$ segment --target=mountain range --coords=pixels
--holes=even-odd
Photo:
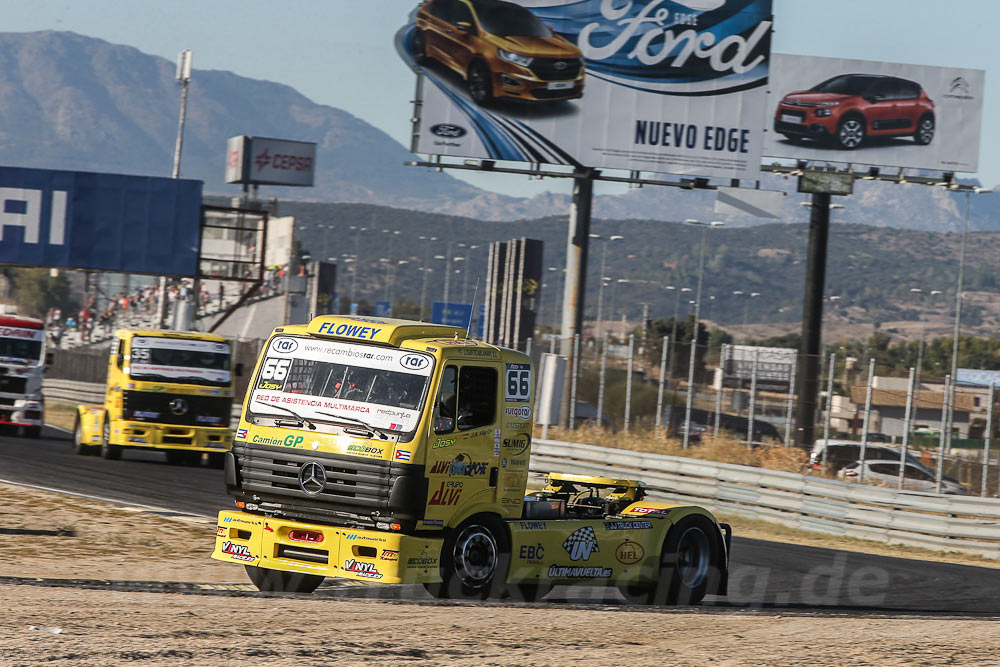
[[[4,165],[165,176],[171,174],[179,102],[174,63],[132,48],[68,32],[45,32],[0,34],[0,153]],[[214,70],[196,70],[190,87],[181,176],[205,181],[205,193],[232,196],[237,190],[222,183],[226,138],[241,134],[317,142],[317,171],[315,187],[309,189],[267,188],[267,194],[286,200],[375,204],[491,221],[518,220],[567,215],[571,197],[550,192],[523,199],[479,189],[445,173],[402,165],[415,157],[387,134],[341,109],[315,103],[288,86]],[[833,218],[843,223],[937,231],[962,230],[963,199],[940,188],[859,181],[854,196],[836,199],[846,207]],[[599,218],[671,221],[719,216],[711,212],[715,196],[711,191],[649,186],[623,194],[595,196],[594,215]],[[971,230],[1000,230],[1000,203],[994,205],[991,197],[976,197],[968,218]],[[782,221],[799,223],[808,219],[802,195],[790,194],[785,199]],[[764,173],[760,186],[794,193],[795,179]],[[756,218],[721,216],[731,227],[765,223]]]

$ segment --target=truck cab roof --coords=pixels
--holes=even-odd
[[[176,338],[227,343],[232,341],[226,337],[210,333],[178,331],[153,329],[127,328],[122,328],[115,331],[115,336],[122,339],[136,337],[159,337]]]

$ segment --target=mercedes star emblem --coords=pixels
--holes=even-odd
[[[322,492],[325,488],[327,480],[327,476],[324,468],[322,464],[316,461],[309,461],[301,466],[298,476],[300,486],[304,492],[310,495],[316,495]]]
[[[185,414],[188,410],[187,402],[181,398],[174,398],[167,404],[172,414],[179,416]]]

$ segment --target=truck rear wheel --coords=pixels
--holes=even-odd
[[[486,515],[478,515],[468,519],[451,532],[444,542],[441,555],[440,575],[443,581],[423,584],[428,592],[436,598],[460,598],[483,599],[502,596],[510,560],[510,550],[506,527],[499,519]]]
[[[722,576],[723,547],[719,530],[706,516],[692,515],[682,519],[670,529],[665,540],[660,559],[659,578],[654,583],[619,586],[621,593],[632,604],[694,605],[700,603],[710,588],[715,591]]]
[[[245,565],[246,572],[254,585],[262,592],[311,593],[325,580],[323,576],[275,570],[249,565]]]

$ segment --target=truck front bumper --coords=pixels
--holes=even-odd
[[[127,447],[142,447],[146,448],[205,452],[228,451],[232,446],[232,431],[226,427],[179,426],[123,421],[112,424],[111,435],[111,444]]]
[[[277,570],[390,584],[441,582],[439,562],[443,539],[372,530],[356,529],[298,522],[233,511],[219,512],[215,550],[212,559]]]
[[[44,422],[44,403],[39,400],[18,398],[13,400],[11,404],[0,404],[0,424],[17,426],[40,427]]]

